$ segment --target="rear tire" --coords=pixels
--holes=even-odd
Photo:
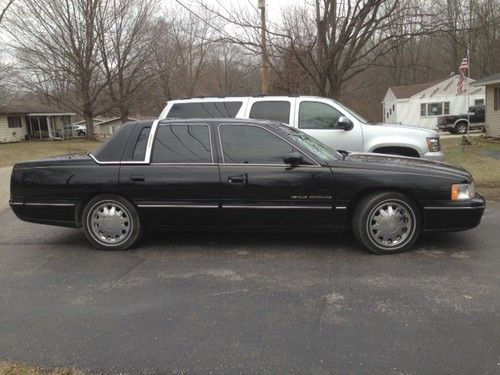
[[[455,126],[455,133],[458,134],[463,134],[467,133],[468,126],[467,122],[463,121],[459,121]]]
[[[88,202],[85,207],[82,214],[82,224],[85,235],[88,241],[96,248],[102,250],[125,250],[131,248],[139,239],[142,232],[142,228],[139,216],[134,206],[127,200],[121,196],[110,194],[103,194],[95,197]]]
[[[390,254],[402,252],[409,250],[417,239],[420,232],[420,214],[418,209],[414,203],[406,196],[400,193],[394,192],[379,192],[367,196],[358,204],[353,213],[352,220],[352,226],[353,232],[358,241],[369,251],[376,254]]]

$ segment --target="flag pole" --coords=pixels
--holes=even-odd
[[[471,67],[470,61],[470,57],[469,42],[467,45],[467,67],[468,65],[467,72],[467,78],[465,83],[466,95],[466,105],[467,123],[466,134],[468,137],[470,125],[470,114],[469,109],[470,105],[469,100],[469,90],[470,70],[470,65]]]

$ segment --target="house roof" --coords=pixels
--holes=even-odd
[[[76,113],[66,111],[56,107],[52,106],[45,105],[40,103],[31,103],[16,102],[10,103],[0,104],[0,114],[6,115],[11,114],[37,115],[73,115]]]
[[[476,82],[473,83],[474,86],[487,86],[485,85],[500,83],[500,73],[496,73],[496,74],[491,75],[476,81]]]
[[[435,85],[439,83],[443,82],[443,80],[436,80],[423,83],[411,85],[396,86],[390,87],[390,88],[398,100],[399,99],[408,98]]]

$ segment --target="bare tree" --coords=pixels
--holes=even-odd
[[[36,92],[41,93],[54,102],[73,110],[84,118],[87,126],[87,138],[95,138],[92,118],[105,109],[98,105],[107,82],[99,67],[101,63],[98,51],[98,36],[96,24],[99,10],[105,0],[25,0],[10,17],[8,32],[15,42],[16,56],[25,74],[24,81],[27,87]]]
[[[6,1],[2,1],[0,8],[0,24],[1,24],[4,17],[8,10],[13,4],[15,0],[8,0]]]
[[[101,68],[106,77],[107,91],[113,106],[118,110],[122,122],[127,122],[134,97],[141,85],[149,77],[146,73],[146,65],[153,47],[149,33],[149,19],[156,10],[155,2],[151,0],[112,0],[105,3],[98,11],[98,29],[99,49],[101,57]]]

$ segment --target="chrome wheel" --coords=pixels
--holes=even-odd
[[[102,201],[97,203],[90,209],[88,217],[88,227],[93,238],[98,242],[104,245],[119,245],[128,240],[132,233],[133,227],[131,216],[127,208],[118,202],[109,200],[111,201]]]
[[[456,125],[456,133],[461,134],[465,134],[467,131],[467,124],[462,122]]]
[[[379,247],[392,250],[404,246],[412,237],[414,233],[416,224],[414,214],[410,207],[405,203],[401,201],[391,200],[382,203],[376,206],[369,214],[367,224],[367,231],[369,236],[375,243]]]

